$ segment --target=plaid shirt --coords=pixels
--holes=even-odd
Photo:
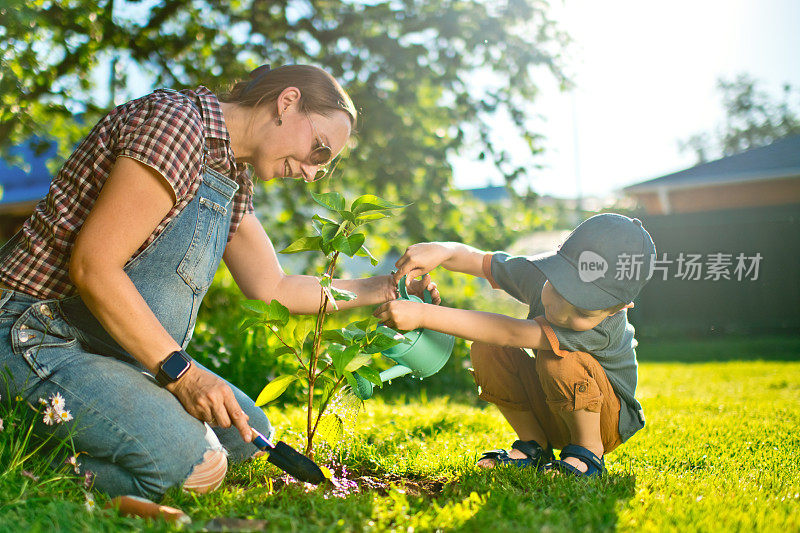
[[[206,160],[208,167],[234,179],[241,185],[233,200],[232,218],[228,240],[233,236],[244,214],[253,212],[252,197],[253,185],[244,164],[236,164],[218,99],[205,86],[194,90],[180,91],[160,90],[117,107],[98,123],[65,163],[52,181],[48,195],[38,203],[32,215],[23,225],[21,241],[0,266],[0,278],[8,287],[42,299],[60,298],[75,294],[76,290],[69,277],[68,263],[77,234],[94,204],[117,158],[123,156],[137,160],[157,170],[172,186],[178,201],[133,256],[132,260],[151,243],[194,197],[202,179],[204,137],[208,153]],[[193,102],[202,108],[202,115]]]

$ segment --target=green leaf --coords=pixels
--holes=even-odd
[[[368,341],[363,350],[367,353],[377,353],[382,352],[399,344],[404,343],[408,344],[410,341],[403,335],[391,329],[380,325],[373,335],[368,335]]]
[[[383,212],[366,212],[362,214],[355,217],[355,223],[364,223],[382,219],[383,218],[387,218],[389,215]]]
[[[239,333],[243,333],[251,329],[254,329],[260,326],[264,326],[264,320],[259,317],[246,317],[242,322],[239,329]]]
[[[269,303],[267,311],[265,314],[269,321],[279,323],[282,325],[287,325],[291,315],[288,309],[277,300],[273,299]]]
[[[261,300],[247,300],[241,305],[251,311],[258,313],[260,317],[249,317],[244,320],[240,329],[243,331],[259,324],[277,324],[284,325],[288,322],[290,315],[288,309],[277,300],[274,299],[267,303]]]
[[[377,370],[368,366],[364,366],[359,368],[357,373],[378,387],[382,387],[383,383]]]
[[[321,233],[323,243],[328,243],[341,233],[341,227],[336,224],[326,224],[322,229],[322,235]]]
[[[371,355],[359,353],[345,366],[345,371],[354,371],[370,363],[372,359]]]
[[[330,355],[334,366],[339,374],[344,373],[347,366],[360,351],[359,346],[355,345],[353,346],[349,346],[340,351],[331,351],[329,348],[329,355]]]
[[[373,211],[402,208],[411,204],[397,204],[374,195],[368,194],[367,195],[363,195],[354,200],[351,209],[352,212],[356,215],[369,211]]]
[[[242,307],[246,309],[254,312],[259,314],[263,314],[268,313],[269,305],[268,303],[262,300],[256,299],[248,299],[241,303]]]
[[[318,236],[312,237],[304,237],[295,241],[279,252],[285,254],[296,253],[304,251],[316,251],[321,249],[322,237]]]
[[[370,263],[374,266],[378,264],[379,262],[371,253],[366,247],[362,245],[362,246],[356,254],[358,256],[364,257],[368,257],[370,261]]]
[[[352,257],[356,254],[363,244],[365,240],[365,235],[362,233],[354,233],[349,236],[342,234],[337,235],[336,238],[331,241],[330,244],[333,249]]]
[[[358,391],[358,385],[355,379],[355,378],[351,372],[345,372],[344,375],[349,385],[354,393]]]
[[[370,331],[374,328],[380,324],[380,319],[376,317],[372,316],[368,316],[367,318],[350,323],[346,328],[353,330],[357,330],[363,333]]]
[[[348,301],[355,300],[358,296],[353,292],[331,286],[330,291],[334,298],[338,301]]]
[[[323,193],[319,194],[311,192],[311,195],[314,201],[320,205],[332,211],[340,211],[345,209],[345,199],[340,193],[336,192]]]
[[[333,305],[334,309],[339,310],[336,300],[333,295],[331,291],[331,287],[324,287],[324,285],[322,289],[324,294],[327,299],[327,302]]]
[[[343,334],[348,340],[348,342],[358,342],[364,338],[365,338],[367,334],[366,331],[358,327],[357,323],[353,323],[341,330]]]
[[[332,359],[330,355],[326,352],[321,352],[318,357],[318,361],[326,365],[328,364],[332,364]]]
[[[375,330],[376,333],[396,340],[402,343],[410,344],[412,342],[401,333],[393,329],[381,324],[378,324]]]
[[[321,216],[317,214],[312,216],[312,227],[319,232],[322,227],[328,224],[338,225],[338,223],[333,220]]]
[[[255,406],[262,406],[278,398],[288,387],[292,383],[297,379],[297,376],[289,375],[284,375],[276,378],[266,385],[257,398],[255,402]]]
[[[296,317],[296,324],[293,333],[293,337],[298,346],[302,347],[307,337],[315,328],[315,319],[308,317]]]
[[[349,339],[345,337],[342,329],[330,329],[328,330],[323,330],[322,335],[322,340],[338,343],[346,343]]]
[[[339,233],[343,230],[347,222],[339,223],[318,215],[314,215],[312,218],[312,225],[322,239],[323,244],[328,242],[334,238]]]
[[[286,346],[280,346],[280,347],[270,352],[271,357],[272,356],[277,357],[288,354],[294,354],[294,350],[290,347]]]

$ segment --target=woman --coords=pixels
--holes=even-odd
[[[10,378],[11,392],[31,401],[55,399],[36,431],[67,433],[67,424],[54,424],[53,415],[67,411],[74,419],[74,441],[82,470],[94,473],[95,487],[111,495],[133,495],[158,498],[174,484],[201,492],[215,489],[222,482],[228,462],[246,459],[255,453],[249,425],[268,436],[273,432],[263,412],[242,392],[192,360],[185,350],[192,334],[197,310],[222,258],[247,299],[279,300],[294,313],[316,313],[320,289],[315,277],[284,275],[268,236],[252,211],[252,184],[246,168],[249,163],[261,179],[292,178],[310,182],[325,176],[327,163],[343,149],[356,122],[356,111],[348,95],[329,74],[312,66],[286,66],[273,70],[264,65],[252,72],[250,80],[236,84],[228,95],[219,99],[204,87],[183,91],[160,90],[116,108],[95,126],[54,178],[49,193],[20,231],[0,252],[0,363]],[[336,281],[337,286],[357,293],[357,300],[339,306],[376,305],[396,297],[391,275],[358,280]]]

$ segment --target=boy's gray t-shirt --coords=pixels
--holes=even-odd
[[[603,368],[621,403],[619,426],[619,432],[623,442],[644,426],[644,414],[641,406],[634,396],[638,378],[638,366],[635,349],[637,342],[634,336],[634,328],[627,320],[626,309],[608,317],[594,328],[587,331],[578,331],[551,325],[562,350],[569,351],[581,351],[591,354]],[[541,301],[541,293],[546,277],[531,260],[531,257],[513,256],[503,252],[492,254],[490,274],[496,285],[518,300],[529,305],[528,320],[545,314]]]

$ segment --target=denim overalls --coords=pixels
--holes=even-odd
[[[0,368],[8,378],[9,391],[1,381],[3,402],[19,395],[36,407],[39,398],[48,399],[53,393],[61,393],[74,421],[47,427],[39,415],[35,432],[43,436],[53,433],[62,438],[71,430],[81,469],[95,474],[95,488],[114,496],[123,494],[159,498],[169,487],[182,484],[207,450],[214,448],[216,439],[207,437],[207,426],[187,413],[176,397],[156,383],[148,373],[110,337],[77,296],[62,299],[40,300],[15,291],[3,290],[0,294]],[[199,306],[210,285],[224,252],[231,219],[231,202],[238,184],[206,166],[204,161],[203,179],[195,197],[148,247],[124,268],[158,320],[184,349],[191,338]],[[251,457],[257,450],[253,444],[245,443],[236,428],[212,428],[233,462]],[[249,419],[249,424],[269,437],[273,431],[264,413],[244,393],[232,386],[237,400]],[[17,241],[16,235],[0,252],[0,260]]]

